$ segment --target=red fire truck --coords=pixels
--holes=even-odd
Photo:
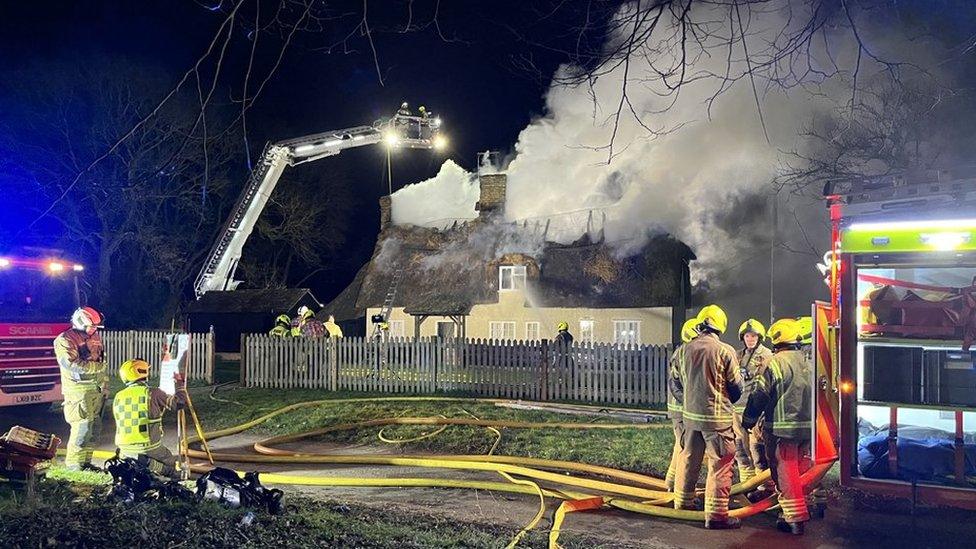
[[[53,353],[53,339],[70,326],[68,320],[73,310],[81,301],[84,267],[80,264],[67,261],[47,251],[41,254],[0,255],[0,407],[7,406],[48,403],[62,400],[59,369]]]

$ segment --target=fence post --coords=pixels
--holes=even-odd
[[[239,383],[240,387],[246,387],[247,378],[246,374],[247,362],[247,353],[246,349],[247,341],[247,334],[242,333],[240,337],[240,353],[239,376]]]
[[[334,392],[338,390],[338,338],[334,337],[330,337],[329,340],[330,343],[329,348],[330,357],[329,358],[330,385],[330,390]]]
[[[541,342],[541,390],[540,392],[542,401],[548,401],[549,397],[548,382],[549,347],[549,340],[543,339]]]

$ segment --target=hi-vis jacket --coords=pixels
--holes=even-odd
[[[86,391],[98,391],[106,378],[106,367],[101,339],[97,333],[91,336],[80,330],[69,329],[56,337],[54,341],[54,352],[61,371],[62,393],[82,393]]]
[[[685,344],[680,344],[673,352],[669,360],[669,377],[675,377],[679,379],[683,385],[684,381],[684,354]],[[677,398],[673,392],[669,389],[667,403],[668,417],[672,419],[681,419],[683,414],[683,402]]]
[[[777,437],[802,441],[810,439],[812,422],[811,379],[811,363],[801,350],[788,349],[776,352],[769,361],[765,370],[758,378],[743,415],[743,425],[747,427],[754,425],[763,413],[766,417],[764,431],[769,431]]]
[[[690,430],[706,431],[731,428],[733,419],[732,403],[739,399],[742,391],[742,381],[735,350],[730,346],[720,341],[717,335],[709,333],[701,335],[682,347],[684,355],[682,362],[684,366],[683,375],[677,375],[672,371],[669,382],[670,392],[676,401],[682,402],[683,407],[682,414],[685,427]]]
[[[741,414],[744,412],[748,398],[751,394],[755,386],[757,379],[761,374],[769,360],[773,355],[771,350],[759,343],[755,349],[751,350],[744,348],[738,351],[737,355],[743,380],[743,391],[741,396],[734,406],[735,413]]]
[[[183,387],[177,387],[176,395],[169,395],[157,388],[149,388],[144,379],[128,384],[114,396],[113,411],[116,423],[115,443],[123,453],[136,454],[154,449],[161,446],[163,437],[162,419],[165,412],[172,409],[182,409],[186,402],[186,394]]]

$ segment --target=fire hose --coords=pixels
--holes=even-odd
[[[446,428],[452,425],[482,426],[490,429],[495,428],[610,430],[668,428],[671,424],[595,423],[556,423],[433,417],[395,417],[345,423],[301,433],[273,437],[254,443],[255,453],[230,453],[210,450],[215,461],[232,463],[384,465],[495,472],[510,482],[440,478],[376,478],[291,475],[272,473],[261,474],[261,480],[269,484],[346,487],[432,487],[478,489],[533,495],[540,497],[540,510],[529,524],[521,530],[510,546],[514,546],[523,534],[538,523],[545,509],[545,496],[566,500],[557,510],[550,538],[550,547],[556,547],[556,538],[565,513],[606,506],[662,518],[705,521],[704,511],[673,509],[673,493],[667,491],[663,480],[643,474],[587,463],[526,457],[489,454],[473,455],[413,455],[306,453],[280,449],[274,446],[336,432],[393,425],[428,425]],[[318,400],[288,405],[240,425],[203,434],[203,440],[211,441],[246,431],[277,416],[305,408],[353,403],[398,402],[460,402],[501,403],[509,400],[441,397],[379,397]],[[835,456],[818,460],[800,476],[806,492],[818,485],[835,460]],[[776,495],[729,511],[730,516],[740,518],[751,516],[773,508],[776,504]],[[747,493],[771,480],[768,470],[747,481],[732,486],[732,495]],[[188,435],[186,453],[190,458],[207,459],[208,453],[188,446],[202,442],[200,435]],[[208,464],[192,464],[193,472],[206,472],[213,467]],[[604,480],[575,476],[570,473],[601,476],[610,480]]]

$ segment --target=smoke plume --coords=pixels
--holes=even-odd
[[[691,269],[699,301],[716,300],[730,309],[730,320],[806,314],[813,299],[826,297],[826,288],[815,268],[829,241],[825,210],[818,198],[774,194],[773,184],[787,159],[785,153],[811,146],[800,137],[806,124],[850,97],[850,83],[843,78],[822,79],[815,88],[794,87],[788,91],[760,80],[755,91],[748,78],[740,78],[716,97],[717,79],[707,78],[685,85],[676,96],[651,74],[640,74],[635,66],[622,65],[583,86],[552,85],[547,94],[545,112],[520,133],[509,165],[506,214],[508,221],[552,220],[547,239],[567,244],[582,235],[591,211],[606,217],[605,235],[622,256],[637,251],[648,236],[667,232],[686,242],[698,256]],[[474,217],[474,211],[461,205],[462,199],[472,205],[478,193],[472,175],[448,161],[436,177],[393,194],[394,222],[424,225],[443,217]],[[737,49],[734,56],[701,55],[688,70],[697,74],[743,76],[748,69]],[[747,41],[757,47],[783,27],[785,12],[772,9],[755,15]],[[833,52],[830,63],[852,66],[854,47]],[[625,77],[628,81],[627,99],[643,125],[626,111],[617,119]],[[727,27],[728,10],[715,8],[714,20]],[[560,68],[557,77],[571,75],[580,68],[568,65]],[[824,52],[812,51],[812,62],[824,62]],[[718,33],[703,40],[718,40],[727,33]],[[622,37],[612,35],[607,44],[616,44]],[[663,56],[674,50],[660,47]]]

